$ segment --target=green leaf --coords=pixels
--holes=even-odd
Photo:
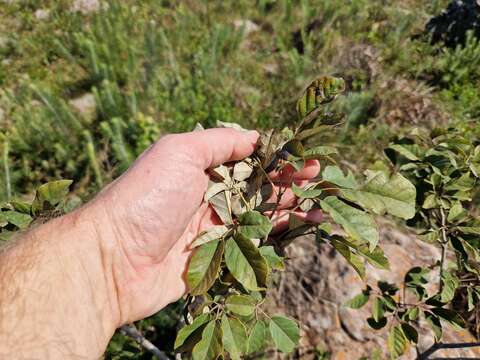
[[[320,160],[326,156],[334,154],[338,154],[338,150],[333,147],[329,146],[316,146],[305,151],[303,156],[305,160],[315,159],[319,159]]]
[[[174,349],[177,349],[185,343],[185,342],[196,330],[200,328],[208,322],[211,318],[210,314],[202,314],[194,319],[192,323],[181,328],[177,335],[174,346]]]
[[[268,274],[268,266],[266,261],[260,253],[258,248],[253,244],[251,240],[238,233],[234,238],[230,238],[226,241],[225,252],[225,258],[226,266],[237,281],[241,283],[244,288],[250,290],[258,290],[265,288]]]
[[[467,215],[467,211],[463,208],[462,203],[458,201],[450,208],[447,219],[449,222],[453,222],[462,218],[466,216]]]
[[[377,322],[383,317],[384,317],[384,307],[382,301],[377,297],[374,301],[372,305],[372,315],[373,319]]]
[[[441,296],[441,300],[443,303],[447,303],[451,301],[454,297],[455,293],[456,290],[459,285],[459,280],[458,278],[447,271],[446,270],[443,274],[442,283],[443,283],[442,290],[440,296]]]
[[[232,295],[227,298],[225,305],[226,305],[226,309],[234,313],[243,316],[247,316],[252,315],[254,311],[256,306],[256,300],[250,296],[244,295]]]
[[[192,356],[193,360],[216,360],[223,351],[222,338],[222,331],[220,327],[215,320],[208,322],[202,333],[202,337],[200,341],[195,345],[192,352]]]
[[[366,213],[351,206],[343,202],[336,197],[330,196],[320,201],[320,204],[323,210],[331,216],[335,222],[342,226],[347,233],[354,239],[364,241],[369,243],[370,251],[374,250],[379,240],[379,235],[374,221],[372,217]]]
[[[298,197],[302,199],[311,199],[316,198],[322,193],[322,189],[308,188],[302,188],[292,183],[291,189],[294,194]]]
[[[403,332],[406,338],[411,342],[416,343],[414,344],[418,343],[418,333],[416,329],[412,326],[407,323],[403,322],[402,321],[401,325]]]
[[[407,340],[400,325],[394,325],[390,330],[388,337],[387,343],[390,354],[392,359],[396,359],[402,355],[403,355],[407,348]]]
[[[284,150],[288,152],[288,153],[297,157],[302,157],[304,154],[304,148],[301,142],[297,139],[292,139],[283,145],[282,150]]]
[[[254,238],[258,239],[266,237],[271,231],[273,226],[271,220],[257,211],[248,211],[241,215],[238,219],[240,225],[238,228],[238,232],[244,236],[249,239]]]
[[[279,256],[275,251],[273,246],[263,246],[258,249],[267,262],[270,268],[277,270],[284,270],[285,267],[283,257]]]
[[[246,352],[247,339],[247,335],[245,327],[240,321],[234,318],[229,317],[224,314],[221,320],[221,324],[223,335],[223,342],[225,350],[229,353],[231,358],[235,360],[240,359],[242,354]]]
[[[203,231],[195,238],[190,247],[193,248],[197,247],[211,241],[221,239],[228,231],[228,227],[224,225],[218,225],[212,227],[205,231]]]
[[[378,171],[366,170],[367,179],[364,185],[356,189],[342,189],[341,192],[344,197],[351,201],[358,203],[363,207],[371,210],[375,213],[381,215],[387,213],[405,219],[411,219],[415,214],[415,209],[416,191],[415,186],[400,174],[395,174],[390,177],[383,171]]]
[[[403,156],[412,161],[419,161],[422,156],[422,152],[417,144],[392,144],[388,147],[396,151]]]
[[[71,180],[57,180],[41,185],[37,190],[35,198],[32,204],[32,213],[37,214],[44,209],[44,203],[47,202],[52,208],[63,200],[68,194],[69,188],[73,181]]]
[[[224,249],[224,245],[223,242],[217,241],[211,241],[211,242],[204,244],[196,250],[189,264],[187,275],[187,279],[191,295],[199,295],[208,291],[216,279],[219,271]]]
[[[32,216],[17,211],[11,210],[6,211],[0,212],[0,220],[2,220],[7,221],[7,222],[16,226],[21,229],[24,229],[28,227],[32,220]]]
[[[357,255],[353,253],[347,245],[343,241],[339,241],[332,237],[331,242],[332,245],[347,261],[357,272],[362,279],[365,277],[365,268],[363,260]]]
[[[467,287],[467,311],[472,311],[475,307],[475,305],[473,295],[473,291],[471,287]]]
[[[419,314],[419,308],[417,307],[415,307],[408,310],[407,309],[408,319],[411,321],[413,321],[417,319]]]
[[[285,353],[291,353],[298,344],[299,338],[300,338],[298,326],[296,322],[288,318],[281,316],[276,315],[272,317],[269,324],[269,328],[272,339],[276,347],[281,351]]]
[[[266,325],[264,321],[260,320],[255,323],[255,324],[248,338],[247,345],[247,354],[252,354],[259,351],[263,350],[266,339]]]
[[[376,330],[377,330],[381,329],[387,325],[387,319],[384,317],[380,318],[378,322],[376,322],[372,317],[368,317],[370,318],[367,318],[367,322],[370,327]]]
[[[350,170],[347,176],[344,175],[341,169],[337,166],[327,166],[324,170],[322,174],[322,179],[329,182],[342,187],[350,189],[354,189],[358,188],[358,184]]]
[[[362,292],[351,299],[344,304],[344,306],[349,307],[353,309],[358,309],[362,307],[367,303],[369,299],[370,291],[366,290],[363,290]]]
[[[440,341],[442,336],[442,326],[440,321],[439,318],[430,312],[426,311],[424,311],[425,319],[430,326],[434,334],[436,341]]]
[[[15,200],[17,201],[13,200],[10,203],[16,211],[29,215],[31,211],[31,205],[28,203],[23,201]]]
[[[449,309],[441,308],[434,308],[430,311],[441,319],[447,322],[451,325],[456,329],[459,330],[463,328],[466,326],[464,321],[462,317],[455,311]]]

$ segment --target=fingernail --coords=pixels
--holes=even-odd
[[[259,136],[259,133],[255,130],[251,130],[247,132],[246,133],[246,137],[247,135],[252,142],[253,142],[257,140]]]

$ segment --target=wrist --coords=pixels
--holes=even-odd
[[[0,306],[2,310],[2,319],[0,319],[0,356],[22,358],[32,357],[47,358],[97,358],[102,355],[117,325],[115,299],[110,298],[108,287],[108,274],[105,274],[101,250],[95,229],[89,217],[89,211],[80,209],[71,213],[34,228],[10,244],[0,255],[0,277],[10,280],[0,291]]]

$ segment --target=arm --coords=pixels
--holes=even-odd
[[[147,317],[184,295],[187,289],[184,277],[190,254],[189,245],[199,232],[219,223],[219,219],[202,199],[209,181],[205,170],[223,163],[244,158],[252,153],[258,136],[256,132],[242,133],[229,129],[213,129],[200,132],[165,136],[140,156],[127,172],[102,191],[94,200],[74,212],[33,229],[0,253],[0,358],[79,358],[92,359],[100,357],[117,327]],[[300,181],[314,177],[319,171],[318,162],[310,162],[308,166],[293,177]],[[284,197],[284,208],[291,207],[293,195]]]

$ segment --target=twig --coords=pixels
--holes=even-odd
[[[446,231],[446,218],[445,214],[444,209],[440,207],[441,221],[442,229],[441,227],[442,235],[442,239],[441,244],[442,248],[440,264],[440,271],[439,288],[439,292],[441,292],[443,288],[443,279],[445,264],[446,255],[448,243],[448,239]]]
[[[417,360],[428,360],[429,356],[431,355],[438,350],[443,349],[457,349],[475,347],[480,347],[480,342],[455,343],[442,343],[438,342],[440,343],[435,343],[428,349],[422,353],[418,355]]]
[[[7,140],[5,140],[4,144],[3,159],[3,163],[5,176],[6,192],[6,196],[8,201],[10,200],[11,196],[11,186],[10,175],[8,159],[9,153],[9,144]]]
[[[146,350],[153,354],[157,359],[162,360],[169,360],[169,357],[143,336],[137,328],[132,324],[128,324],[121,327],[120,330],[122,334],[128,336],[134,340]]]

